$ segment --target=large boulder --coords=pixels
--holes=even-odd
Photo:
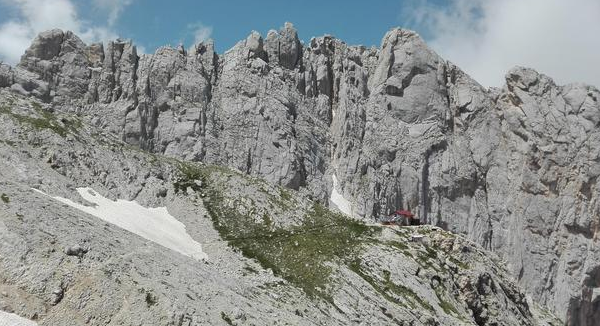
[[[291,23],[285,23],[284,27],[278,32],[274,30],[269,30],[266,40],[266,49],[270,62],[276,63],[287,69],[293,69],[297,66],[302,55],[302,46],[299,40],[296,30]]]
[[[89,67],[89,61],[85,51],[86,46],[79,37],[69,31],[65,32],[61,30],[56,29],[41,33],[34,39],[32,44],[26,51],[17,66],[38,75],[40,79],[48,84],[49,89],[48,100],[53,99],[56,103],[67,104],[82,99],[87,92],[89,82],[91,74]]]

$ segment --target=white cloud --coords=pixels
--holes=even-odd
[[[147,54],[148,54],[147,48],[142,45],[136,45],[137,53],[138,55]]]
[[[499,86],[503,84],[503,77],[508,70],[517,65],[531,67],[553,78],[560,84],[575,82],[584,82],[600,87],[600,0],[452,0],[443,6],[436,6],[424,1],[413,1],[405,7],[405,12],[412,28],[425,32],[430,46],[446,59],[455,63],[485,86]]]
[[[91,26],[80,18],[74,5],[71,0],[0,0],[6,5],[14,9],[18,15],[0,25],[0,60],[13,64],[19,61],[20,57],[36,35],[40,32],[54,28],[73,31],[86,43],[109,40],[117,38],[117,34],[112,30],[111,25],[115,21],[125,5],[129,4],[132,0],[118,1],[110,1],[94,0],[98,2],[114,3],[110,10],[107,26]]]
[[[133,2],[133,0],[93,0],[96,7],[104,10],[108,11],[108,25],[113,27],[116,22],[125,8]]]
[[[213,29],[211,26],[207,26],[199,22],[196,23],[188,25],[188,29],[190,29],[191,30],[194,37],[194,44],[197,44],[209,40],[212,34]]]
[[[0,26],[0,61],[4,60],[5,61],[11,63],[17,62],[24,51],[31,43],[31,34],[28,28],[23,28],[22,24],[15,22],[8,22]]]

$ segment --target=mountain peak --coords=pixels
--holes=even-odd
[[[142,262],[145,269],[134,273],[162,277],[182,287],[171,291],[144,278],[143,284],[134,276],[125,286],[136,310],[149,316],[199,316],[193,312],[172,313],[164,302],[212,303],[219,311],[209,311],[206,323],[241,315],[255,321],[272,307],[268,292],[260,292],[267,305],[241,311],[258,300],[236,295],[227,282],[277,289],[279,279],[290,283],[285,300],[297,298],[303,309],[285,312],[295,320],[321,320],[341,324],[356,322],[351,315],[377,314],[380,323],[455,324],[459,318],[468,324],[489,325],[510,319],[512,324],[543,325],[533,304],[525,304],[525,293],[570,325],[592,325],[599,319],[596,298],[588,294],[599,288],[600,253],[595,245],[600,224],[597,219],[600,142],[600,92],[584,85],[557,86],[550,78],[520,66],[506,73],[506,87],[488,90],[432,50],[417,33],[396,27],[385,34],[380,49],[349,45],[330,36],[317,37],[303,46],[293,25],[287,23],[278,31],[271,30],[265,37],[254,31],[221,56],[209,41],[191,49],[164,47],[151,54],[140,56],[131,41],[86,45],[72,33],[54,30],[39,35],[16,68],[0,64],[0,94],[5,140],[1,142],[6,171],[0,181],[11,185],[5,205],[16,211],[28,208],[25,225],[9,213],[10,230],[33,248],[46,248],[46,235],[28,238],[25,231],[55,215],[42,215],[53,198],[38,198],[31,187],[85,207],[76,188],[94,188],[105,200],[137,201],[143,211],[164,207],[181,223],[214,263],[191,262],[152,247],[159,259],[144,252],[150,245],[118,229],[112,245],[98,244],[107,232],[102,223],[53,203],[63,219],[53,234],[72,234],[72,262],[43,269],[74,275],[79,260],[91,265],[111,264],[110,257],[131,257]],[[53,314],[52,304],[72,300],[70,279],[55,273],[52,286],[28,288],[29,293]],[[463,279],[452,259],[490,256],[492,251],[502,257],[516,285],[495,266]],[[382,228],[378,222],[398,210],[408,210],[428,226]],[[16,262],[0,259],[2,275],[41,275]],[[240,311],[223,308],[216,293],[230,293]],[[95,237],[88,241],[78,226],[91,222]],[[124,309],[116,299],[111,314],[92,320],[108,320]],[[237,271],[226,283],[207,271],[226,274],[229,269]],[[206,292],[189,281],[206,282],[220,290]],[[325,239],[314,235],[311,227],[327,226]],[[404,244],[420,238],[418,233],[426,233],[432,242]],[[221,248],[213,252],[202,240],[219,241]],[[130,273],[128,261],[119,260],[117,269]],[[382,237],[369,238],[372,226],[382,231]],[[329,277],[345,282],[339,292]],[[103,249],[85,252],[89,241]],[[323,307],[318,310],[309,297],[315,295]],[[369,270],[370,258],[377,262],[377,271]],[[52,289],[38,299],[39,288]],[[160,271],[150,267],[160,260]],[[317,296],[331,290],[334,296]],[[466,239],[452,241],[458,233]],[[64,257],[51,253],[61,263]],[[229,250],[224,239],[237,250]]]

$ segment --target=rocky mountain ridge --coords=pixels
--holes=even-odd
[[[87,45],[70,32],[54,30],[39,35],[15,68],[0,64],[0,87],[47,102],[55,112],[76,113],[109,134],[149,152],[185,160],[223,165],[309,195],[314,199],[337,206],[328,200],[334,190],[350,203],[343,213],[368,221],[401,207],[415,211],[424,221],[461,234],[501,256],[520,285],[527,289],[535,300],[555,312],[570,325],[595,325],[600,316],[600,253],[597,245],[598,203],[600,92],[590,85],[557,85],[548,77],[526,68],[515,68],[506,75],[506,85],[498,89],[485,89],[454,65],[433,52],[415,32],[395,28],[386,34],[379,49],[348,45],[330,36],[315,38],[304,46],[290,23],[278,31],[270,31],[264,39],[256,31],[222,55],[215,54],[212,43],[199,44],[191,49],[163,47],[151,55],[138,55],[134,45],[124,41]]]
[[[45,104],[0,89],[0,198],[0,324],[7,322],[12,326],[67,325],[390,325],[560,325],[556,318],[533,302],[518,288],[499,258],[472,242],[436,227],[392,228],[364,224],[329,210],[299,193],[224,167],[182,161],[139,150],[68,113],[49,113]],[[163,244],[97,217],[99,198],[121,209],[112,211],[111,217],[127,218],[123,202],[166,211],[184,225],[186,233],[202,246],[203,258],[178,251],[176,242]]]

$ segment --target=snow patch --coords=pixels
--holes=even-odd
[[[185,225],[168,213],[166,207],[146,208],[133,201],[121,200],[113,201],[99,194],[91,188],[77,188],[77,191],[83,199],[93,204],[93,206],[86,206],[61,197],[50,196],[39,190],[32,189],[77,209],[101,219],[167,248],[196,259],[207,259],[207,255],[202,250],[201,244],[195,241],[185,230]]]
[[[332,175],[333,185],[330,200],[341,212],[347,215],[352,216],[352,207],[351,202],[344,198],[342,194],[338,192],[338,182],[337,178],[335,174]]]
[[[0,311],[0,326],[35,326],[39,325],[35,322],[19,316],[15,314],[2,311]]]

